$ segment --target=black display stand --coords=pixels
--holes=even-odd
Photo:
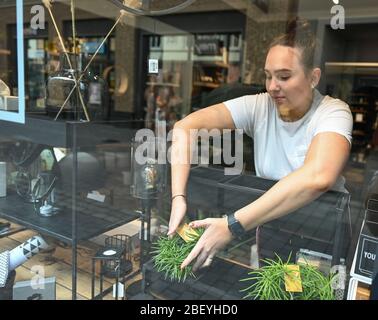
[[[64,210],[55,216],[46,218],[36,215],[32,203],[26,203],[14,193],[10,192],[7,197],[0,199],[0,216],[10,221],[51,236],[72,246],[72,299],[75,300],[77,296],[77,250],[78,242],[90,238],[134,220],[138,218],[138,214],[133,210],[136,208],[126,208],[118,210],[80,200],[77,196],[78,192],[78,183],[80,178],[78,168],[78,152],[80,148],[91,147],[101,144],[122,142],[129,143],[135,135],[134,123],[122,121],[104,123],[72,121],[56,121],[46,116],[26,116],[25,125],[6,121],[0,121],[0,135],[6,141],[14,142],[20,140],[44,145],[72,149],[72,189],[64,201]]]

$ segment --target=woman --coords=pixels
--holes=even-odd
[[[190,133],[190,129],[241,128],[254,139],[256,175],[279,181],[260,198],[225,218],[211,218],[191,222],[190,226],[194,228],[206,227],[206,231],[182,264],[182,268],[195,261],[193,270],[210,264],[215,254],[234,238],[246,231],[296,210],[312,201],[331,188],[340,190],[344,187],[341,173],[350,153],[353,119],[348,105],[337,99],[321,95],[315,88],[320,80],[321,70],[313,65],[316,40],[307,22],[296,20],[289,24],[287,33],[279,37],[270,45],[265,64],[266,84],[267,93],[245,96],[214,105],[191,114],[176,124],[175,128],[180,133],[185,132],[191,143],[196,139]],[[172,158],[172,207],[168,235],[173,235],[186,213],[186,186],[190,168],[189,164],[175,164]],[[182,137],[174,133],[173,151]],[[190,144],[186,144],[188,152]]]

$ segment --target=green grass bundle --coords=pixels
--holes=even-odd
[[[285,275],[290,275],[289,265],[293,265],[289,263],[290,257],[285,264],[278,256],[277,260],[268,259],[262,260],[266,265],[257,270],[249,272],[250,277],[240,280],[246,282],[250,281],[254,283],[240,291],[248,293],[243,299],[276,300],[334,300],[334,293],[331,284],[332,284],[333,276],[326,276],[314,267],[308,264],[299,264],[300,275],[302,286],[302,292],[289,292],[285,290]]]
[[[198,234],[197,236],[193,236],[190,242],[186,242],[177,234],[170,238],[166,236],[161,237],[154,243],[152,252],[153,256],[154,265],[157,271],[165,273],[165,279],[169,278],[172,281],[184,282],[189,277],[196,277],[192,271],[192,265],[189,265],[181,270],[180,266],[184,260],[192,250],[203,233],[205,229],[200,228],[196,230]]]

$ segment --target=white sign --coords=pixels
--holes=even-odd
[[[148,67],[149,73],[153,73],[157,74],[159,71],[159,61],[156,59],[149,59],[148,63]]]

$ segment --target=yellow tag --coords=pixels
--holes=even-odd
[[[299,268],[299,265],[287,265],[286,268],[285,277],[284,275],[285,281],[285,287],[286,291],[291,292],[301,292],[303,291]]]
[[[179,226],[176,231],[183,240],[188,243],[198,238],[199,235],[196,230],[192,228],[187,224],[186,223],[184,224]]]

